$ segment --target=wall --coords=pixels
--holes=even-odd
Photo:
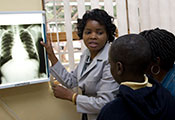
[[[51,89],[48,82],[44,82],[46,83],[42,83],[25,86],[13,88],[1,89],[0,91],[0,120],[77,120],[80,118],[80,114],[77,113],[75,105],[69,101],[65,101],[58,99],[54,97]],[[34,11],[41,10],[43,9],[41,0],[1,0],[0,3],[0,11]],[[15,119],[13,116],[13,112],[17,115]],[[1,102],[2,99],[3,102]]]
[[[79,119],[79,115],[80,114],[76,113],[76,109],[74,105],[70,102],[61,100],[54,97],[51,88],[50,88],[48,83],[40,83],[42,84],[37,84],[26,86],[21,87],[11,88],[0,90],[0,94],[1,98],[15,113],[20,119],[21,120],[77,120]],[[7,111],[6,107],[5,107],[0,102],[0,120],[16,120]]]
[[[42,0],[1,0],[0,3],[0,11],[29,11],[42,10],[43,8],[42,4]]]

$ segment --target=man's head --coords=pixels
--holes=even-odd
[[[109,61],[111,65],[111,72],[115,80],[119,83],[126,81],[133,81],[130,79],[132,79],[137,76],[142,76],[146,70],[149,63],[150,63],[151,57],[151,51],[150,46],[146,39],[140,35],[136,34],[128,34],[130,35],[125,35],[118,38],[112,43],[109,53]]]
[[[175,38],[174,34],[164,29],[155,28],[157,29],[146,30],[141,32],[140,35],[144,36],[150,44],[152,52],[152,61],[155,63],[159,62],[158,61],[158,59],[160,59],[160,63],[159,64],[161,68],[162,69],[167,70],[167,71],[173,67],[175,59]]]

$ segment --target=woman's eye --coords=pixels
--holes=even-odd
[[[104,33],[102,32],[97,32],[98,35],[102,35]]]
[[[86,31],[85,34],[90,34],[91,32],[90,31]]]

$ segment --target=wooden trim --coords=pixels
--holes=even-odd
[[[58,35],[59,33],[58,37],[59,35],[59,41],[64,42],[62,41],[67,41],[66,38],[66,32],[59,32]],[[47,36],[52,36],[50,37],[52,40],[52,42],[57,42],[57,33],[53,32],[55,33],[47,33]],[[78,40],[80,40],[78,35],[76,31],[72,32],[73,37],[72,35],[73,41]],[[116,37],[118,37],[118,29],[116,29]]]
[[[59,33],[58,37],[59,35],[59,41],[67,41],[66,38],[66,32],[59,32],[58,35]],[[47,33],[48,36],[51,36],[52,42],[57,42],[57,33]],[[73,39],[74,40],[79,40],[79,38],[77,34],[77,32],[72,32],[73,37],[72,35]]]

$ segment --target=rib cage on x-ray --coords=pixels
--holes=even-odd
[[[21,40],[24,45],[24,46],[26,49],[29,55],[30,60],[31,59],[35,59],[38,60],[37,54],[35,49],[34,51],[34,46],[31,36],[28,32],[29,31],[21,30],[20,32],[20,36]]]
[[[5,32],[2,38],[2,42],[1,47],[2,45],[1,50],[1,66],[5,63],[9,61],[11,59],[12,59],[11,51],[13,44],[13,36],[11,31],[7,31],[6,34]]]
[[[38,25],[17,25],[1,26],[0,29],[1,43],[0,47],[1,49],[0,76],[0,82],[5,83],[14,82],[29,79],[33,79],[43,77],[43,75],[46,75],[46,70],[44,64],[45,64],[43,51],[44,51],[42,47],[39,42],[42,40],[41,32],[40,31],[41,27],[38,23]]]

